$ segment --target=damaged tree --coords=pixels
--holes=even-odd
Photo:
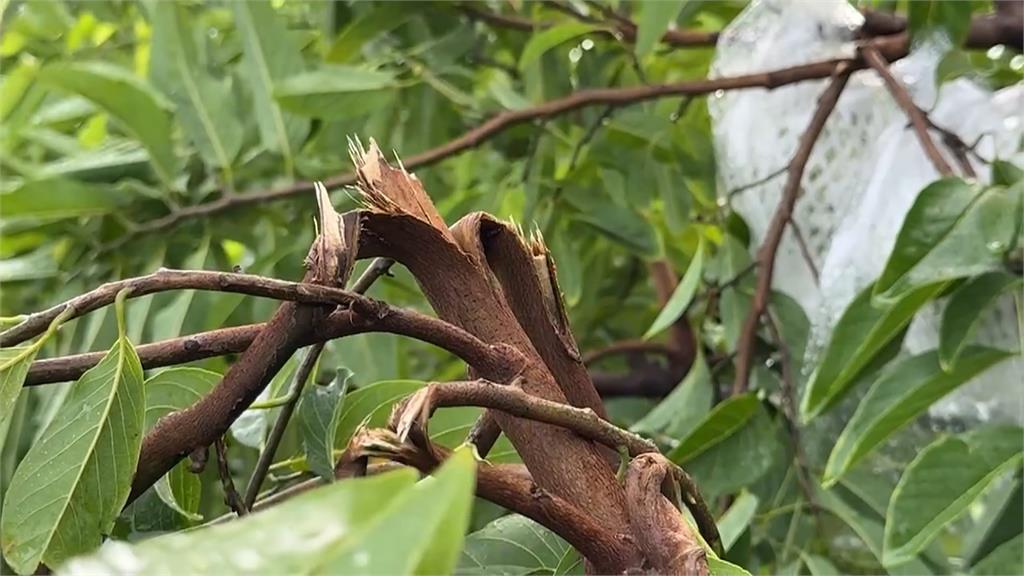
[[[1018,73],[1020,37],[1020,2],[995,2],[992,15],[963,3],[901,17],[865,9],[861,30],[824,18],[817,31],[851,40],[846,55],[730,76],[706,76],[715,43],[728,50],[740,4],[698,3],[664,14],[669,3],[550,2],[492,6],[248,2],[222,6],[118,3],[107,14],[79,8],[76,28],[53,33],[68,50],[36,70],[54,51],[17,35],[33,29],[44,4],[60,14],[62,3],[19,3],[3,48],[30,55],[3,76],[5,130],[9,121],[17,189],[1,193],[3,255],[52,255],[62,265],[49,293],[34,283],[4,284],[4,315],[65,301],[35,314],[4,317],[0,340],[0,569],[78,573],[472,573],[483,572],[743,574],[742,565],[773,572],[925,572],[937,562],[925,548],[969,505],[985,505],[985,522],[970,518],[971,531],[986,534],[955,566],[1002,574],[1020,534],[999,531],[1020,487],[1020,428],[1006,425],[937,440],[906,466],[898,488],[860,480],[856,467],[938,398],[1013,354],[968,341],[985,303],[1020,287],[1021,170],[935,122],[893,62],[906,57],[938,18],[958,43]],[[796,217],[834,123],[854,122],[844,107],[865,76],[879,77],[941,180],[920,193],[881,282],[852,303],[820,358],[809,357],[809,312],[776,290],[789,233],[819,276]],[[703,96],[734,90],[769,91],[808,81],[822,87],[784,167],[723,191]],[[73,142],[104,141],[108,115],[113,139],[145,147],[154,174],[126,170],[102,189],[103,169],[62,162]],[[891,358],[919,307],[948,294],[952,315],[941,350]],[[78,62],[77,45],[101,52],[111,17],[123,17],[138,67],[152,50],[151,75]],[[786,183],[763,238],[734,211],[735,194],[761,194],[775,178]],[[840,438],[805,424],[834,408],[857,386],[872,387]],[[389,163],[375,142],[344,145],[344,134],[367,129],[408,154]],[[345,10],[346,28],[323,31],[319,9]],[[152,107],[136,118],[96,85]],[[237,91],[257,122],[227,112]],[[473,45],[469,75],[447,58]],[[979,475],[934,477],[937,462]],[[189,22],[209,24],[210,39],[188,34]],[[75,94],[50,110],[50,88]],[[390,347],[354,350],[381,333]],[[982,488],[1003,478],[1007,494],[987,495]],[[539,223],[529,232],[493,213]],[[489,557],[493,542],[505,542],[515,553]],[[521,564],[502,561],[520,551],[531,557]],[[406,109],[426,93],[423,110]]]
[[[523,390],[520,401],[535,398],[588,410],[586,414],[603,415],[603,407],[577,350],[562,307],[553,260],[540,238],[527,241],[517,229],[486,214],[472,214],[447,228],[415,176],[388,164],[373,141],[368,149],[352,148],[366,210],[336,216],[320,191],[321,232],[309,255],[310,270],[303,282],[337,287],[344,285],[356,258],[389,257],[410,269],[441,320],[479,342],[479,357],[462,354],[474,376]],[[479,493],[545,524],[580,549],[598,574],[644,569],[664,573],[703,573],[707,570],[700,545],[670,501],[661,494],[662,484],[674,483],[670,462],[650,456],[630,464],[625,486],[615,477],[615,451],[581,435],[572,427],[514,415],[507,410],[492,410],[482,418],[493,419],[522,456],[526,470],[489,471],[496,476],[514,475],[516,480],[480,478]],[[164,418],[145,439],[132,494],[138,496],[183,457],[220,437],[308,336],[334,332],[333,324],[365,324],[371,330],[389,323],[390,309],[357,299],[339,309],[295,302],[284,303],[211,394],[190,408]],[[691,482],[685,502],[707,515],[706,507]],[[429,455],[430,467],[436,466],[438,453],[420,433],[418,449]],[[705,539],[717,543],[713,521],[704,521]],[[480,400],[454,398],[447,403],[487,406]],[[440,338],[435,342],[458,353],[459,349]],[[188,440],[182,440],[181,430],[190,431]],[[357,441],[351,450],[361,450]]]

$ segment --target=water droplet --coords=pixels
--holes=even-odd
[[[1001,253],[1005,248],[1005,243],[998,241],[991,241],[986,245],[989,251],[996,253]]]
[[[765,364],[766,368],[772,368],[776,363],[776,359],[770,357],[766,359]]]
[[[364,550],[356,553],[353,558],[353,564],[357,566],[362,567],[369,565],[370,558],[369,554]]]
[[[591,39],[587,38],[582,41],[581,46],[583,49],[588,51],[594,48],[594,43]]]
[[[1006,49],[1005,46],[1000,44],[992,47],[986,53],[987,57],[992,60],[997,60],[1001,58],[1004,54]]]
[[[569,54],[569,58],[572,63],[577,63],[581,59],[584,51],[577,46],[571,49]]]
[[[1011,60],[1009,65],[1011,69],[1015,71],[1019,71],[1024,70],[1024,55],[1019,54],[1014,56]]]
[[[219,35],[219,31],[215,28],[210,28],[207,33],[208,33],[209,38],[214,39],[216,39]]]
[[[716,98],[721,98],[725,95],[725,91],[723,89],[719,89],[714,92],[713,96]]]
[[[728,204],[728,198],[724,196],[722,196],[718,198],[716,203],[718,207],[723,208],[727,206]]]

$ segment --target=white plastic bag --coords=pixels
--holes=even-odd
[[[792,229],[788,229],[778,252],[773,287],[794,297],[804,308],[812,322],[811,356],[827,343],[831,327],[853,297],[880,273],[905,216],[920,190],[939,176],[921,147],[904,114],[873,70],[855,72],[818,140],[804,174],[794,219],[809,251],[805,257]],[[844,0],[801,2],[761,0],[753,2],[720,36],[711,75],[728,76],[773,70],[804,63],[854,56],[853,35],[864,17]],[[762,89],[722,92],[709,99],[722,196],[764,178],[787,166],[809,121],[826,80],[792,84],[770,91]],[[1023,134],[1020,118],[1024,89],[1019,85],[992,93],[968,79],[958,79],[936,87],[935,71],[949,43],[938,37],[914,49],[909,56],[893,64],[891,70],[934,123],[959,135],[964,142],[973,143],[982,135],[977,151],[984,158],[1001,158],[1020,163],[1024,156],[1017,148]],[[992,369],[932,407],[932,416],[1024,421],[1024,394],[1020,388],[1024,364],[1019,358]],[[780,197],[786,174],[733,195],[732,205],[750,226],[753,242],[760,244]],[[1020,346],[1013,296],[1006,296],[983,323],[977,341],[1009,350]],[[941,301],[921,311],[908,332],[904,347],[912,354],[936,347]],[[973,165],[981,180],[988,180],[989,167],[979,162]],[[955,167],[938,134],[932,133],[941,150]]]

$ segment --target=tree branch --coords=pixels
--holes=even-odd
[[[222,487],[225,504],[238,516],[244,516],[248,514],[249,509],[243,501],[236,489],[229,469],[226,444],[222,436],[214,441],[218,474]]]
[[[503,385],[483,379],[473,381],[433,383],[410,396],[394,409],[390,425],[403,440],[407,438],[412,427],[425,424],[431,413],[437,408],[460,406],[476,406],[498,410],[519,417],[546,423],[569,429],[588,439],[596,441],[614,449],[627,448],[631,456],[658,450],[656,445],[633,433],[617,427],[601,418],[590,408],[580,408],[530,395],[515,384]]]
[[[788,84],[829,77],[839,60],[829,60],[765,72],[739,76],[648,86],[579,90],[567,96],[532,107],[501,112],[480,125],[441,145],[405,159],[402,164],[409,170],[428,166],[481,145],[508,129],[519,125],[566,114],[579,109],[594,106],[622,107],[664,97],[705,95],[714,91],[756,88],[774,89]],[[188,219],[209,216],[247,206],[286,199],[309,192],[314,187],[312,182],[301,181],[270,190],[223,196],[213,201],[181,208],[159,218],[142,223],[125,233],[111,248],[122,245],[135,236],[167,230]],[[891,60],[896,60],[906,55],[909,45],[906,36],[876,40],[883,45],[881,52]],[[355,184],[355,173],[348,172],[325,180],[324,184],[332,189]],[[855,69],[863,68],[864,64],[857,60],[841,60]]]
[[[657,446],[636,434],[620,428],[601,418],[590,408],[579,408],[533,396],[523,390],[514,382],[509,385],[502,385],[482,379],[476,381],[433,383],[406,398],[394,408],[388,426],[404,441],[410,437],[428,438],[426,427],[431,415],[436,408],[459,406],[476,406],[500,411],[515,416],[562,427],[616,450],[625,448],[632,457],[659,452]],[[720,539],[714,519],[695,484],[685,472],[673,463],[667,465],[679,470],[673,473],[678,477],[685,492],[685,502],[696,520],[705,538],[711,546],[717,547]]]
[[[906,89],[891,73],[885,60],[877,50],[870,46],[865,46],[860,50],[864,59],[878,74],[883,80],[895,100],[908,116],[916,134],[925,153],[939,174],[944,177],[954,176],[954,172],[933,141],[928,131],[928,123],[923,112],[919,109]]]
[[[261,452],[248,482],[244,499],[244,505],[246,509],[251,509],[255,502],[286,428],[307,382],[324,348],[324,343],[317,343],[308,350],[305,357],[295,374],[294,379],[288,392],[287,401],[283,406],[268,436],[266,443]]]
[[[659,354],[670,358],[675,352],[672,348],[663,343],[638,340],[622,340],[591,351],[587,353],[583,356],[583,362],[586,364],[594,363],[600,360],[614,355],[638,353],[651,354]]]
[[[589,513],[567,500],[535,483],[525,466],[483,463],[477,467],[476,492],[478,496],[534,520],[551,529],[578,550],[602,572],[610,572],[611,567],[621,567],[623,550],[631,550],[634,546],[629,534],[611,533],[612,528],[599,522]],[[429,442],[420,445],[403,441],[388,429],[360,429],[353,437],[342,460],[369,457],[386,458],[415,468],[424,473],[432,473],[451,453],[446,449]]]
[[[106,283],[93,290],[43,311],[31,314],[24,321],[0,334],[0,346],[5,347],[16,345],[43,332],[51,321],[67,309],[71,310],[69,320],[113,303],[118,292],[125,289],[129,290],[128,298],[135,298],[159,292],[183,289],[192,289],[222,292],[230,292],[310,304],[330,304],[348,306],[364,312],[371,312],[378,304],[357,294],[326,286],[309,283],[298,283],[253,275],[214,271],[162,269],[148,275]]]
[[[814,146],[836,104],[854,68],[844,63],[836,65],[832,80],[819,99],[817,107],[806,130],[801,137],[795,154],[789,165],[787,177],[780,202],[774,214],[756,258],[759,267],[756,291],[754,295],[751,310],[746,319],[737,344],[738,356],[736,375],[732,391],[734,396],[747,391],[752,364],[754,344],[757,328],[766,308],[771,286],[776,254],[798,198],[804,169],[809,159]]]

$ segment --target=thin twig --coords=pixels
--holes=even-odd
[[[288,423],[300,398],[304,387],[324,348],[324,343],[319,343],[311,346],[296,373],[293,381],[288,392],[287,401],[282,407],[251,475],[246,490],[244,504],[246,508],[251,508],[254,504],[284,433]]]
[[[743,394],[748,388],[753,356],[756,331],[766,307],[771,286],[776,254],[786,227],[790,221],[799,193],[804,170],[815,144],[846,85],[853,68],[844,64],[838,64],[835,69],[832,80],[819,99],[817,107],[806,130],[801,137],[795,154],[788,167],[788,174],[780,202],[774,214],[756,258],[759,266],[758,281],[751,308],[739,337],[737,345],[738,358],[736,376],[732,390],[733,395]]]
[[[224,494],[225,503],[237,516],[244,516],[249,513],[246,505],[240,497],[235,487],[229,468],[225,441],[222,437],[217,439],[214,443],[219,476]]]
[[[670,116],[670,120],[674,123],[677,123],[685,114],[691,104],[694,100],[695,97],[689,96],[681,99],[679,105],[674,113]]]
[[[72,319],[113,303],[118,292],[125,289],[129,290],[128,298],[135,298],[159,292],[184,289],[192,289],[222,292],[230,292],[310,304],[329,304],[350,306],[366,311],[380,304],[358,294],[317,284],[292,282],[254,275],[215,271],[161,269],[151,274],[107,283],[93,290],[45,310],[31,314],[22,322],[0,334],[0,346],[6,347],[15,345],[39,334],[59,315],[66,310],[71,310]]]
[[[403,160],[403,165],[408,170],[429,166],[463,152],[477,147],[510,128],[528,122],[560,116],[582,108],[602,105],[620,107],[666,97],[705,95],[716,91],[755,88],[773,89],[789,84],[828,77],[839,62],[845,62],[855,69],[863,68],[864,64],[858,60],[828,60],[771,71],[731,77],[681,82],[675,84],[581,90],[570,95],[528,108],[500,112],[474,128],[448,142]],[[243,207],[281,200],[308,193],[313,189],[313,182],[300,181],[279,188],[221,197],[212,201],[182,208],[156,219],[141,223],[106,248],[113,249],[128,242],[137,235],[155,233],[169,229],[188,219],[208,216]],[[909,45],[906,37],[878,39],[887,43],[881,47],[884,54],[894,60],[905,57]],[[332,189],[355,184],[355,174],[350,172],[326,179],[323,184]]]
[[[475,381],[433,383],[404,400],[392,413],[388,426],[404,441],[411,435],[422,438],[429,438],[425,428],[432,412],[437,408],[460,406],[476,406],[500,411],[515,416],[566,428],[582,436],[617,450],[623,447],[632,458],[643,454],[660,453],[656,445],[634,433],[618,427],[603,419],[590,408],[579,408],[531,395],[515,384],[505,386],[486,380],[480,379]],[[720,540],[714,519],[695,482],[677,465],[670,463],[674,474],[684,491],[684,502],[695,518],[706,540],[713,545]]]
[[[730,200],[735,196],[743,192],[766,183],[783,174],[788,170],[788,165],[780,168],[756,180],[736,187],[726,192],[726,198]]]
[[[864,59],[881,77],[895,100],[908,116],[920,143],[925,153],[939,174],[944,177],[954,176],[954,172],[933,141],[928,131],[928,124],[923,113],[917,106],[906,89],[892,74],[885,59],[874,47],[868,45],[861,48],[861,53]]]
[[[935,130],[941,134],[944,143],[957,161],[964,175],[970,178],[977,178],[977,175],[971,162],[969,156],[973,156],[982,163],[987,164],[991,162],[984,158],[976,151],[976,146],[980,139],[973,145],[968,145],[954,132],[938,125],[922,110],[926,121],[931,129]]]
[[[393,259],[380,257],[382,258],[375,258],[353,285],[351,289],[354,293],[360,294],[364,294],[376,280],[385,275],[390,275],[390,269],[395,262]]]
[[[815,263],[801,228],[795,219],[791,218],[790,225],[802,256],[810,271],[811,272],[816,284],[820,282],[820,278],[819,271]]]
[[[663,343],[638,340],[622,340],[591,351],[583,355],[583,360],[584,364],[591,364],[610,356],[635,353],[658,354],[668,357],[676,354],[671,348]]]
[[[577,143],[573,151],[568,168],[566,172],[567,177],[573,173],[576,168],[582,149],[588,145],[593,139],[599,130],[614,111],[614,106],[608,106],[602,112],[590,125],[584,135]]]

